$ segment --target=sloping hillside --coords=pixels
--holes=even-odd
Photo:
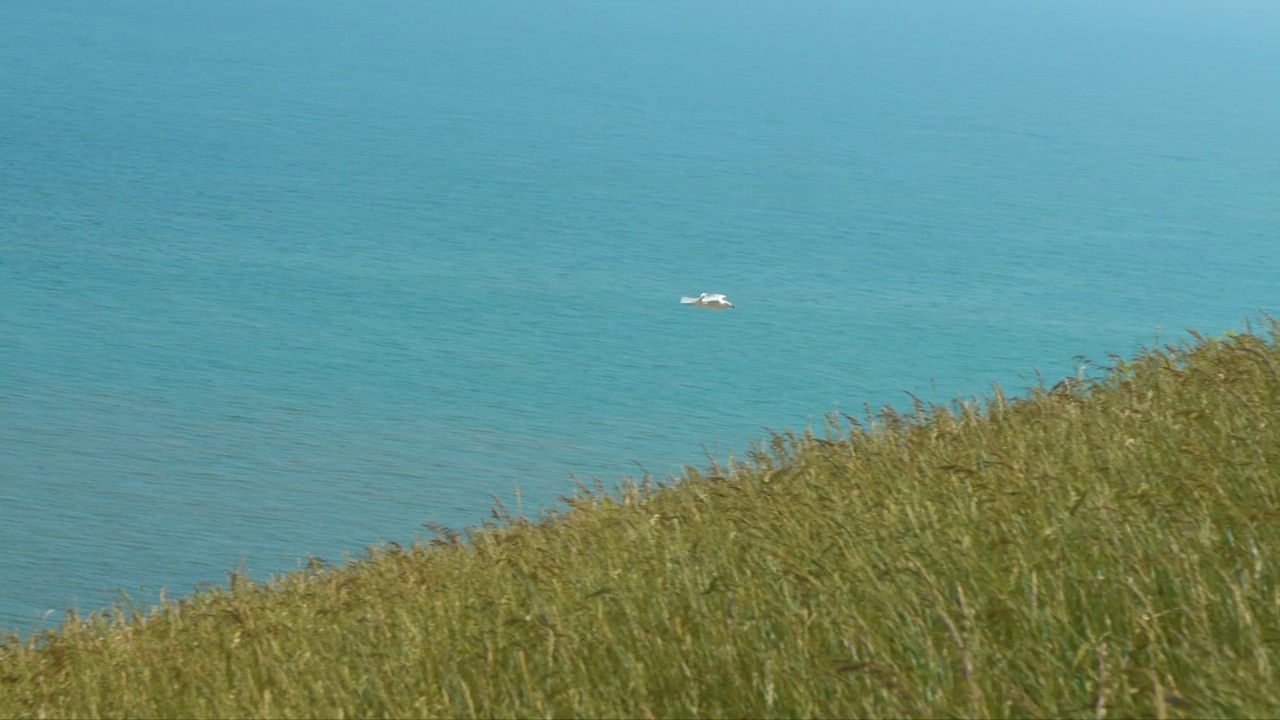
[[[1280,351],[1274,339],[1245,334],[1157,350],[1115,365],[1097,382],[1067,381],[1014,401],[1003,397],[832,426],[825,436],[781,434],[734,466],[689,474],[673,487],[639,486],[615,494],[584,490],[564,512],[534,523],[502,517],[490,527],[413,548],[386,547],[342,568],[317,567],[258,585],[234,576],[229,591],[215,590],[150,611],[71,619],[42,638],[11,640],[0,649],[0,716],[579,717],[949,716],[1230,717],[1271,715],[1280,707],[1280,583]]]

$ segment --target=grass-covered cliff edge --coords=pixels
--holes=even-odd
[[[1029,396],[879,415],[825,435],[780,435],[741,464],[688,475],[675,487],[636,487],[619,494],[581,493],[564,512],[535,523],[512,520],[414,548],[386,547],[341,568],[318,567],[261,584],[234,578],[230,588],[175,601],[146,614],[122,612],[65,621],[57,631],[0,645],[0,716],[583,717],[932,716],[1231,717],[1271,715],[1280,704],[1280,347],[1271,335],[1240,334],[1154,350],[1114,364],[1102,379],[1033,390]]]

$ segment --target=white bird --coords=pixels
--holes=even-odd
[[[683,296],[680,303],[713,310],[722,310],[736,307],[726,299],[725,295],[721,294],[710,294],[703,292],[698,298],[684,297]]]

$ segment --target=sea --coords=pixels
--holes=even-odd
[[[142,605],[224,583],[237,568],[261,580],[307,563],[361,558],[370,546],[430,537],[429,525],[465,530],[501,512],[536,518],[578,487],[648,476],[660,481],[744,455],[775,431],[821,429],[827,416],[987,397],[996,385],[1013,395],[1151,347],[1264,324],[1280,296],[1280,2],[1236,0],[3,0],[0,4],[0,631],[28,634],[118,601]],[[679,304],[699,292],[724,293],[737,307],[717,313]]]

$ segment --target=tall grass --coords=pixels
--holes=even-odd
[[[987,400],[831,423],[825,435],[780,433],[729,466],[694,472],[668,488],[641,482],[613,494],[583,487],[561,512],[532,522],[506,517],[460,536],[442,530],[430,544],[371,548],[367,557],[338,568],[315,566],[259,584],[233,574],[229,586],[142,611],[125,610],[65,620],[58,630],[0,647],[0,716],[571,717],[913,716],[1232,717],[1273,715],[1280,707],[1280,584],[1280,349],[1272,335],[1242,334],[1153,350],[1112,364],[1098,381],[1070,380],[1014,400],[997,391]]]

